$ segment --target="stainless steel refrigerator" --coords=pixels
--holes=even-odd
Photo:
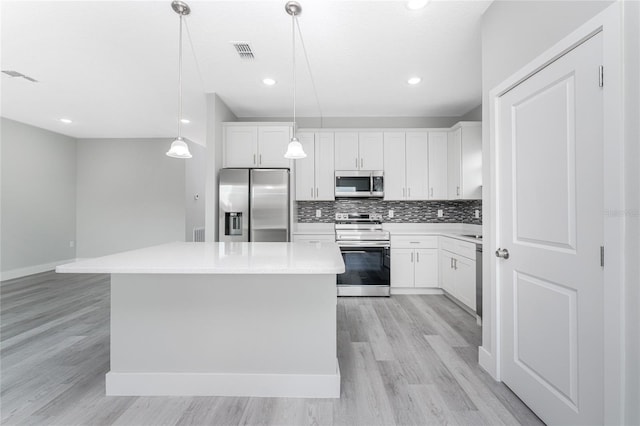
[[[288,169],[244,169],[226,168],[219,171],[219,240],[225,242],[230,241],[277,242],[288,242],[290,238],[289,220],[290,204],[290,175]]]

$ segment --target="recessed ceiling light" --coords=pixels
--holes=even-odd
[[[429,2],[429,0],[409,0],[411,1],[407,1],[406,6],[409,10],[418,10],[424,8]]]
[[[60,118],[59,121],[63,123],[68,124],[72,123],[72,120],[67,118]]]
[[[419,77],[412,77],[407,80],[408,84],[413,85],[415,85],[421,82],[421,78]]]
[[[179,120],[184,124],[189,124],[190,122],[190,120],[186,119],[182,118],[184,119]]]
[[[265,78],[264,80],[263,78],[263,83],[268,86],[271,86],[276,84],[276,81],[273,79],[269,78]]]

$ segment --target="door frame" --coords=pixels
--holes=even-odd
[[[622,18],[623,8],[616,2],[584,24],[494,88],[489,93],[489,140],[484,141],[484,156],[489,159],[489,166],[484,175],[484,180],[489,183],[483,203],[490,213],[483,233],[485,246],[491,254],[497,249],[500,219],[498,213],[499,200],[497,196],[498,180],[496,164],[498,159],[498,129],[500,124],[496,113],[501,96],[525,80],[599,32],[603,32],[603,58],[605,90],[603,94],[604,110],[604,185],[605,189],[603,210],[604,242],[606,250],[604,276],[604,401],[604,424],[622,424],[624,417],[625,398],[624,385],[625,364],[624,349],[625,322],[624,301],[624,217],[614,213],[624,211],[625,200],[624,157],[623,121],[622,46]],[[501,380],[501,313],[502,309],[498,279],[497,257],[485,255],[483,267],[483,311],[487,313],[484,321],[483,344],[479,349],[479,364],[497,380]]]

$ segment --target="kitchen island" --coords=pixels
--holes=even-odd
[[[282,243],[171,243],[62,265],[55,270],[60,273],[111,273],[111,368],[106,377],[106,395],[197,395],[338,398],[340,394],[340,380],[336,344],[336,274],[344,272],[344,263],[335,243],[309,244]]]

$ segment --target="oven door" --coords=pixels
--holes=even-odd
[[[341,252],[345,266],[345,273],[337,275],[338,296],[390,296],[390,246],[388,242],[355,243],[339,242]]]

